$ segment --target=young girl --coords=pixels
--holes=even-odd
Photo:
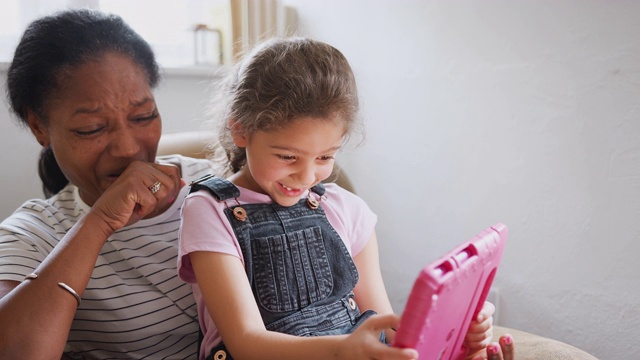
[[[335,157],[357,124],[358,100],[354,77],[348,62],[340,52],[327,44],[307,39],[272,39],[253,50],[238,66],[232,82],[220,140],[227,154],[232,175],[227,179],[212,176],[192,183],[192,192],[184,204],[180,238],[179,275],[186,281],[194,284],[203,338],[199,359],[323,359],[417,359],[416,350],[390,347],[399,317],[394,315],[383,283],[378,260],[378,248],[374,229],[376,217],[362,199],[334,184],[321,184],[332,173]],[[473,324],[467,337],[471,355],[485,348],[490,340],[493,308],[491,304],[481,312],[480,321]]]

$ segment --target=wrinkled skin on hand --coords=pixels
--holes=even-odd
[[[92,207],[92,212],[101,217],[114,232],[143,218],[149,218],[159,214],[168,208],[175,199],[184,183],[180,176],[180,169],[175,165],[151,163],[134,160],[112,185],[108,187]],[[157,181],[161,183],[160,189],[153,195],[149,187]]]

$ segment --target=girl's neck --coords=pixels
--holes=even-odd
[[[241,187],[251,190],[255,192],[264,194],[265,192],[255,181],[249,172],[246,166],[239,171],[230,176],[228,179],[230,181],[235,185]]]

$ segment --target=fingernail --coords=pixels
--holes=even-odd
[[[506,335],[504,338],[504,342],[506,345],[510,345],[512,343],[513,339],[511,335]]]
[[[168,202],[170,204],[174,202],[175,198],[175,196],[174,196],[170,198]]]
[[[186,184],[186,182],[182,177],[181,179],[181,185],[183,188]]]
[[[497,344],[491,344],[487,346],[487,353],[491,355],[499,354],[498,353],[499,349]]]

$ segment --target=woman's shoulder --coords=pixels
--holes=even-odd
[[[12,262],[19,264],[22,260],[36,259],[38,263],[56,246],[58,242],[79,219],[86,211],[84,203],[76,201],[77,192],[75,186],[69,185],[49,199],[40,199],[36,198],[26,201],[9,216],[0,223],[0,246],[3,250],[6,258],[1,263],[6,265]]]
[[[27,218],[38,218],[42,222],[47,222],[60,223],[61,221],[70,219],[72,220],[77,219],[83,215],[89,208],[80,199],[77,192],[77,188],[73,185],[69,184],[59,192],[50,198],[46,199],[38,198],[34,198],[26,201],[9,216],[5,221],[16,220]]]
[[[181,168],[183,178],[188,182],[192,181],[208,174],[223,176],[225,172],[225,168],[221,165],[208,159],[194,158],[176,154],[173,155],[163,155],[157,157],[157,161],[161,163],[168,163],[173,164]]]

